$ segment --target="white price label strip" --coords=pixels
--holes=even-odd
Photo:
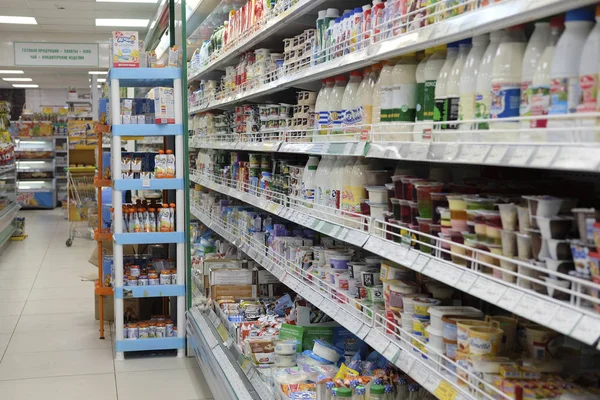
[[[571,309],[564,307],[559,307],[552,319],[548,324],[548,326],[557,331],[563,334],[568,335],[572,331],[574,327],[582,316],[582,314]]]
[[[390,344],[383,353],[382,355],[388,360],[392,363],[396,363],[399,357],[400,353],[400,349],[395,344],[391,343]]]
[[[415,361],[414,357],[409,354],[408,351],[403,350],[400,354],[397,361],[394,364],[406,373],[410,373],[410,372]]]
[[[381,354],[383,354],[387,347],[390,344],[389,340],[374,330],[371,330],[367,336],[366,335],[365,341],[376,351]]]
[[[596,340],[600,337],[600,319],[595,317],[584,315],[579,321],[571,333],[571,336],[589,345],[593,345]]]
[[[413,368],[411,375],[415,381],[416,381],[422,385],[424,385],[428,378],[430,374],[430,372],[428,368],[424,365],[420,364]]]
[[[364,340],[364,339],[371,330],[371,327],[366,324],[364,324],[359,330],[356,334],[356,335],[359,339]]]
[[[349,313],[345,311],[341,311],[336,315],[337,320],[342,321],[344,327],[354,334],[356,335],[362,327],[363,323],[349,314]]]
[[[531,315],[532,320],[539,323],[543,325],[548,325],[551,320],[559,307],[558,305],[538,298],[537,301],[533,307],[533,311]]]
[[[425,266],[429,263],[430,259],[429,257],[423,255],[419,255],[417,259],[414,262],[411,267],[414,270],[419,272],[423,270]]]
[[[560,151],[556,159],[553,164],[553,166],[559,168],[589,170],[595,170],[600,162],[600,151],[595,147],[586,148],[582,147],[563,147]]]
[[[485,278],[479,277],[469,290],[469,293],[486,301],[495,305],[504,293],[506,291],[506,287],[502,285]]]
[[[469,272],[464,272],[463,274],[458,281],[456,285],[456,288],[462,291],[467,292],[468,292],[471,287],[473,284],[477,279],[477,275],[474,274]]]
[[[423,385],[423,387],[432,393],[437,389],[441,382],[441,380],[436,374],[432,373],[431,372]]]
[[[494,145],[489,152],[485,160],[486,165],[487,164],[501,164],[503,158],[508,150],[509,146],[505,145]]]
[[[540,146],[537,150],[533,158],[530,163],[530,166],[535,167],[549,167],[556,156],[559,150],[559,146]]]
[[[335,317],[339,310],[339,306],[335,304],[329,300],[324,300],[321,304],[320,309],[332,318],[336,318]]]
[[[447,161],[451,161],[455,159],[459,152],[460,148],[458,143],[451,143],[447,144],[444,150],[443,160]]]
[[[533,296],[528,294],[524,294],[519,302],[513,311],[517,314],[526,318],[531,319],[534,311],[534,307],[537,303],[537,299]]]
[[[522,292],[516,289],[508,288],[502,296],[499,301],[497,305],[509,311],[513,311],[523,296]]]

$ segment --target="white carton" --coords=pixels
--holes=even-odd
[[[113,31],[110,46],[113,61],[112,63],[112,67],[125,68],[140,68],[139,55],[140,53],[138,37],[139,36],[137,31]]]
[[[163,87],[158,87],[153,89],[153,94],[155,109],[155,124],[175,124],[174,97],[173,88]]]

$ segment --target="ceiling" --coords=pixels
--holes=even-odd
[[[95,27],[95,18],[113,18],[144,19],[153,20],[159,5],[163,0],[153,4],[145,3],[101,2],[94,0],[0,0],[0,16],[24,16],[36,18],[38,25],[0,24],[0,70],[13,69],[22,70],[26,73],[19,75],[0,75],[0,82],[0,88],[12,88],[11,84],[1,80],[4,77],[25,77],[32,78],[34,82],[15,82],[38,84],[40,88],[89,88],[89,70],[104,70],[108,68],[42,68],[14,67],[7,65],[6,60],[12,57],[14,41],[76,43],[99,43],[101,55],[106,54],[108,40],[113,30],[134,30],[139,32],[139,37],[144,38],[149,28],[109,27]]]

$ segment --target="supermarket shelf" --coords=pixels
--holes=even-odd
[[[124,352],[141,351],[156,350],[179,349],[185,348],[185,338],[171,337],[163,338],[133,339],[131,340],[127,339],[118,341],[115,342],[117,352]]]
[[[94,145],[70,145],[69,148],[70,151],[76,150],[83,150],[87,151],[96,150],[98,146]]]
[[[560,143],[530,144],[508,143],[440,143],[406,142],[404,143],[370,143],[366,157],[378,158],[460,164],[468,164],[498,166],[582,171],[595,172],[599,171],[600,165],[600,147],[596,144]]]
[[[184,296],[185,294],[185,285],[155,285],[151,286],[128,286],[116,288],[114,290],[115,298],[134,298],[157,297]]]
[[[16,153],[35,152],[49,152],[52,151],[46,148],[16,148],[15,151]]]
[[[156,232],[152,233],[117,233],[113,234],[114,239],[116,244],[120,245],[137,244],[154,244],[185,243],[184,232]]]
[[[572,0],[568,2],[561,0],[506,0],[501,2],[430,25],[387,40],[367,45],[366,49],[293,73],[287,73],[275,81],[241,93],[227,96],[198,105],[190,105],[189,110],[190,114],[216,109],[230,107],[234,104],[277,92],[305,83],[317,81],[329,76],[343,74],[381,61],[442,44],[456,41],[537,19],[546,17],[579,7],[597,3],[593,0]]]
[[[272,37],[278,31],[285,28],[290,22],[316,9],[329,0],[300,0],[296,5],[278,16],[271,19],[263,26],[251,35],[244,35],[236,44],[232,46],[224,53],[195,73],[188,76],[188,84],[192,83],[201,79],[207,74],[216,70],[223,69],[239,57],[239,55],[251,49],[263,41]]]
[[[97,187],[111,187],[112,185],[112,180],[110,179],[101,179],[95,178],[94,181],[94,186]]]
[[[235,227],[226,227],[222,221],[213,219],[196,205],[192,205],[191,213],[203,223],[244,252],[277,277],[280,281],[327,314],[337,322],[368,344],[418,382],[427,390],[440,398],[457,399],[470,399],[474,397],[468,390],[478,392],[479,398],[492,400],[492,397],[478,390],[475,385],[460,386],[452,381],[450,369],[442,364],[441,355],[430,353],[426,355],[397,334],[389,332],[389,325],[384,316],[371,311],[363,306],[361,312],[354,300],[344,296],[341,299],[331,285],[314,277],[302,276],[290,261],[279,258],[264,245],[249,238],[239,237],[234,234]],[[505,395],[498,394],[498,399],[509,400]],[[438,396],[443,390],[448,397]],[[453,363],[448,358],[445,363]],[[411,337],[411,333],[403,332]],[[454,363],[455,368],[461,368]]]
[[[111,287],[109,287],[99,286],[98,282],[95,283],[95,288],[94,292],[96,295],[103,296],[113,296],[114,294],[113,288]]]
[[[55,168],[27,168],[19,167],[18,169],[17,167],[17,172],[29,173],[40,172],[54,172],[55,170]],[[42,179],[53,179],[51,178],[39,178]],[[19,178],[20,181],[23,178]]]
[[[86,167],[72,167],[64,168],[68,171],[72,173],[80,173],[91,172],[95,172],[96,168],[95,166],[90,166]]]
[[[173,87],[173,81],[177,79],[181,79],[182,71],[180,68],[111,68],[106,79],[109,83],[114,79],[119,79],[119,87],[155,87],[159,86],[166,87]]]
[[[561,301],[533,290],[529,287],[538,287],[540,291],[550,289],[561,290],[540,278],[532,278],[523,273],[514,273],[517,284],[480,272],[481,268],[491,269],[502,276],[501,261],[509,261],[528,271],[549,273],[547,269],[536,266],[527,261],[517,261],[484,251],[458,245],[464,251],[473,252],[468,261],[473,264],[473,268],[442,259],[442,253],[442,240],[431,236],[426,239],[433,242],[427,245],[436,249],[433,255],[416,250],[411,245],[425,243],[414,239],[408,239],[400,243],[401,235],[397,235],[398,242],[386,239],[387,229],[405,230],[405,236],[427,237],[419,232],[365,217],[364,230],[355,229],[357,221],[336,216],[335,211],[319,210],[299,206],[287,207],[281,204],[292,204],[292,199],[284,200],[279,204],[213,181],[196,173],[191,173],[191,181],[240,200],[291,221],[357,246],[407,267],[504,309],[548,327],[590,345],[596,343],[600,337],[600,315],[589,306],[582,306],[586,302],[600,306],[600,300],[585,294],[590,290],[600,290],[599,284],[561,273],[552,273],[557,279],[570,281],[570,288],[563,292],[569,295],[571,301]],[[465,254],[451,253],[453,257],[466,260]]]
[[[183,135],[183,124],[126,124],[124,125],[112,125],[112,134],[115,136],[160,136]]]
[[[66,100],[66,103],[69,104],[92,104],[92,100],[90,99],[78,99],[76,100]]]
[[[15,170],[16,166],[16,164],[14,163],[10,165],[0,166],[0,176],[1,176],[9,172],[11,172]]]
[[[273,398],[273,394],[269,392],[256,369],[248,362],[244,364],[246,368],[242,369],[238,360],[231,350],[231,341],[226,345],[217,328],[222,325],[214,312],[204,313],[193,307],[187,313],[187,331],[189,342],[197,361],[205,376],[210,388],[213,393],[219,393],[221,399],[242,400],[269,400]],[[263,395],[259,394],[260,388],[264,388]]]
[[[127,190],[166,190],[183,189],[184,185],[184,179],[149,179],[145,180],[139,179],[119,179],[114,181],[114,189],[122,191]]]
[[[104,232],[98,233],[97,229],[95,229],[94,232],[94,240],[99,241],[108,241],[113,240],[113,236],[112,233],[108,232]]]
[[[14,218],[16,217],[19,210],[21,208],[19,204],[12,202],[2,210],[0,210],[0,233],[7,229],[7,227],[11,225]]]

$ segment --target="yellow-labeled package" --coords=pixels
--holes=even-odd
[[[112,51],[112,67],[123,68],[139,68],[139,56],[140,52],[138,39],[139,35],[137,31],[113,31],[111,39],[110,47]]]

